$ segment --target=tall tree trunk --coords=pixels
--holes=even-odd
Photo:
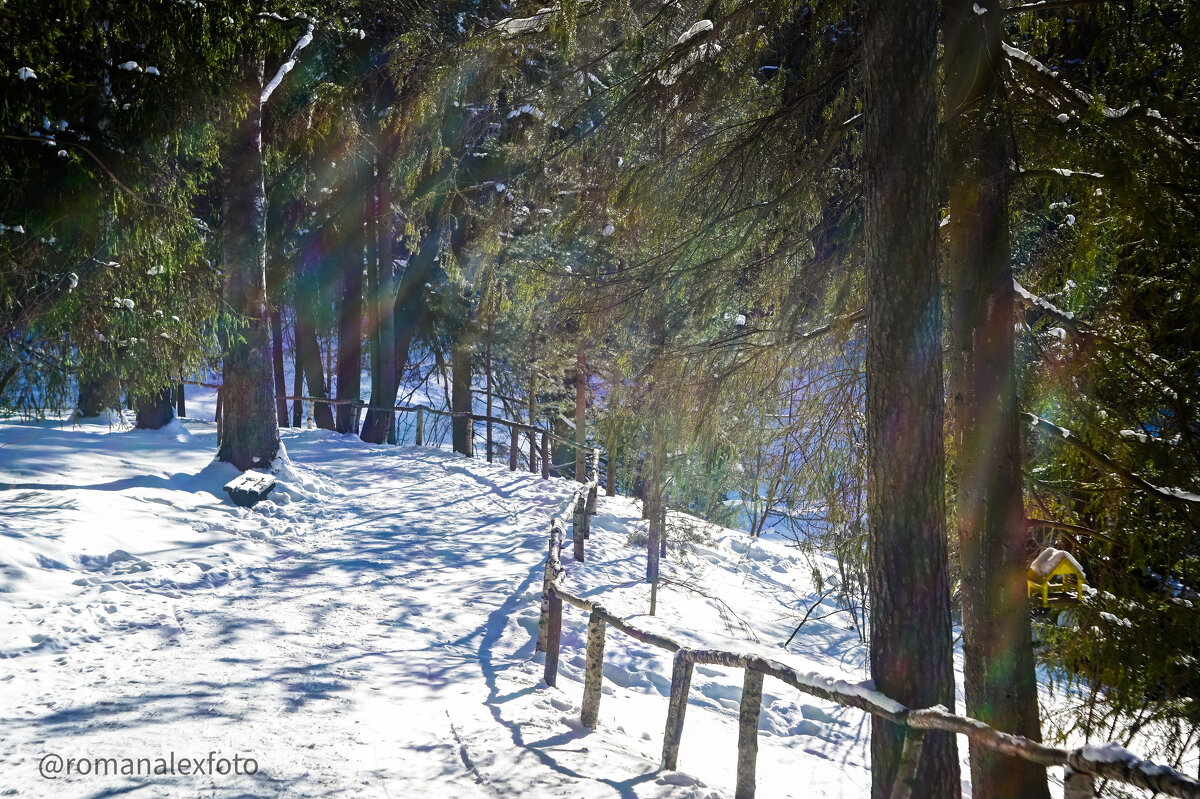
[[[575,383],[576,404],[575,409],[575,478],[578,482],[587,483],[586,453],[583,448],[586,444],[586,399],[587,379],[585,347],[582,338],[578,344]]]
[[[396,290],[394,260],[394,229],[390,190],[384,166],[380,163],[377,170],[375,189],[375,226],[378,250],[374,316],[377,328],[371,340],[376,349],[372,357],[374,371],[371,406],[390,408],[394,406],[399,385],[398,373],[403,371],[404,363],[398,362],[395,329]],[[389,438],[393,428],[394,410],[382,411],[368,411],[361,436],[364,441],[382,443]]]
[[[473,424],[469,415],[472,410],[471,380],[473,364],[473,343],[469,332],[471,323],[467,321],[454,332],[451,344],[451,408],[454,415],[452,419],[452,435],[453,451],[469,456],[473,455]]]
[[[1006,732],[1041,740],[1029,606],[1026,595],[1027,533],[1021,487],[1021,461],[1014,349],[1015,317],[1008,214],[1009,141],[997,106],[1003,11],[999,0],[949,0],[945,7],[947,144],[946,153],[950,206],[948,265],[953,438],[957,467],[957,528],[961,572],[966,706],[968,714]],[[969,753],[974,798],[1048,797],[1046,768],[972,744]]]
[[[486,458],[489,463],[493,461],[493,427],[491,419],[493,415],[492,351],[493,318],[489,312],[487,335],[485,368],[486,376],[486,415],[488,419],[486,426],[486,445],[487,449]]]
[[[279,426],[285,428],[288,424],[287,403],[285,397],[287,393],[285,374],[281,311],[276,309],[270,312],[270,318],[272,342],[272,356],[276,405]]]
[[[321,350],[316,330],[316,303],[319,292],[319,263],[326,259],[322,235],[316,235],[309,239],[303,253],[294,297],[295,315],[295,342],[298,364],[302,368],[307,389],[307,396],[314,398],[325,398],[329,396]],[[333,430],[335,426],[332,408],[329,404],[314,402],[312,406],[313,420],[320,429]]]
[[[299,398],[304,395],[304,376],[299,343],[294,330],[293,366],[294,370],[293,381],[293,396],[297,398],[292,403],[292,427],[301,428],[303,420],[303,401]]]
[[[941,314],[937,265],[938,212],[935,173],[937,118],[936,54],[938,2],[926,0],[903,4],[869,0],[864,5],[864,124],[867,345],[866,365],[868,550],[871,600],[871,671],[876,689],[909,707],[954,706],[949,580],[945,532]],[[921,796],[944,799],[961,795],[954,735],[927,731],[915,782]],[[873,716],[872,721],[872,798],[887,799],[893,791],[905,729]]]
[[[280,441],[274,396],[266,304],[265,263],[265,199],[261,139],[261,110],[262,64],[249,51],[243,56],[244,86],[249,104],[242,117],[236,122],[224,154],[224,189],[222,221],[225,301],[228,307],[245,318],[246,326],[229,341],[224,355],[222,435],[217,457],[243,470],[270,464],[278,454]]]
[[[529,424],[532,429],[536,427],[537,404],[536,399],[537,380],[536,369],[537,358],[536,349],[537,338],[536,325],[532,325],[530,333],[530,359],[528,405]],[[529,468],[531,472],[536,472],[537,446],[536,434],[531,430],[529,436]]]
[[[176,416],[180,418],[186,417],[186,406],[185,385],[182,376],[177,384],[174,397],[176,405]]]
[[[173,417],[173,411],[172,392],[170,387],[165,387],[149,396],[141,396],[135,399],[136,411],[136,429],[158,429],[170,422]]]
[[[364,234],[361,207],[353,198],[347,198],[339,231],[344,240],[341,255],[341,293],[338,312],[338,337],[336,396],[339,400],[360,400],[361,394],[363,303],[363,284]],[[336,430],[340,433],[352,433],[358,409],[351,402],[336,407]]]
[[[80,378],[77,411],[77,415],[82,418],[89,418],[98,416],[107,407],[119,407],[119,397],[120,391],[117,377],[114,371],[106,370],[87,378]]]

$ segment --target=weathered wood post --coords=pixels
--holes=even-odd
[[[924,730],[908,726],[906,730],[892,794],[892,799],[911,799],[915,786],[924,740]]]
[[[735,799],[753,799],[755,792],[758,725],[762,698],[763,674],[750,668],[746,668],[739,716],[739,737],[735,795]]]
[[[552,519],[547,558],[544,576],[540,612],[538,638],[535,648],[536,652],[543,652],[547,650],[547,646],[552,594],[551,585],[557,574],[555,567],[557,560],[555,549],[557,541],[557,537],[553,519]]]
[[[357,435],[360,434],[360,424],[363,409],[366,405],[360,401],[355,403],[355,412],[353,432]]]
[[[549,454],[549,440],[547,431],[543,431],[541,435],[541,475],[544,480],[549,478],[550,457]]]
[[[544,675],[547,686],[556,686],[561,637],[562,617],[562,600],[551,588],[549,592],[549,613],[547,629],[545,670]]]
[[[509,467],[510,471],[516,471],[518,462],[518,428],[511,426],[509,428],[510,437],[509,458]]]
[[[675,653],[662,756],[661,767],[666,770],[676,770],[679,751],[693,667],[690,649],[682,648]]]
[[[584,541],[588,535],[589,523],[589,517],[587,511],[586,501],[577,494],[573,509],[572,528],[573,558],[578,562],[583,562],[585,558],[585,548]]]
[[[416,446],[423,446],[423,426],[424,406],[418,406],[416,410],[415,435],[415,442]]]
[[[605,642],[606,624],[602,614],[603,610],[598,606],[594,606],[589,617],[584,690],[581,713],[581,721],[584,726],[594,730],[598,723],[598,713],[602,690],[603,655]]]
[[[1096,794],[1092,775],[1076,771],[1069,766],[1064,766],[1064,788],[1063,799],[1093,799]]]

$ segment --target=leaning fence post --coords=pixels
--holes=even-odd
[[[556,686],[560,650],[562,619],[562,601],[552,587],[548,589],[549,597],[545,668],[544,677],[548,686]]]
[[[415,435],[415,446],[423,446],[423,424],[424,406],[418,406],[416,412]]]
[[[667,717],[664,738],[661,767],[666,770],[676,770],[681,739],[693,667],[693,662],[690,650],[683,648],[675,652]]]
[[[516,471],[518,462],[518,429],[511,426],[509,428],[510,437],[509,458],[509,467],[510,471]]]
[[[603,610],[598,606],[594,606],[589,617],[585,672],[584,692],[581,713],[581,721],[584,726],[594,730],[598,723],[598,713],[602,690],[603,655],[605,642],[606,625],[603,615]]]
[[[594,484],[590,488],[588,493],[585,507],[587,511],[585,515],[589,517],[585,526],[585,538],[590,538],[590,516],[595,514],[596,510],[598,486]]]
[[[908,726],[906,730],[899,763],[897,768],[895,784],[891,795],[893,799],[910,799],[914,790],[924,742],[924,730]]]
[[[360,426],[362,411],[365,406],[365,404],[360,401],[355,403],[354,432],[356,435],[360,434]]]
[[[541,473],[542,479],[548,479],[550,462],[549,453],[549,441],[547,432],[543,431],[541,435]]]
[[[762,699],[763,673],[746,667],[739,716],[739,736],[735,799],[753,799],[755,792],[758,725]]]
[[[1064,788],[1063,799],[1093,799],[1095,792],[1093,777],[1089,774],[1076,771],[1069,766],[1064,766]]]
[[[585,550],[584,541],[588,537],[590,524],[585,501],[577,496],[573,513],[572,529],[573,557],[578,563],[585,560]]]

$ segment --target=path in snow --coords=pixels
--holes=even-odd
[[[564,720],[574,709],[565,695],[538,686],[541,667],[531,660],[548,520],[571,487],[426,449],[374,447],[317,430],[284,437],[294,467],[284,475],[276,500],[242,512],[219,496],[226,468],[205,463],[212,450],[211,426],[154,433],[0,425],[0,502],[10,509],[0,521],[5,586],[0,668],[0,792],[15,796],[133,793],[394,796],[706,796],[688,777],[675,786],[658,781],[653,759],[624,752],[623,736],[588,735]],[[255,757],[260,771],[252,777],[41,778],[37,762],[47,752],[69,757],[203,757],[211,751]]]

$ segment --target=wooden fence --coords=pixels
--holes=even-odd
[[[607,610],[600,602],[582,598],[565,588],[561,554],[569,514],[574,518],[573,540],[575,560],[584,561],[584,543],[595,508],[598,468],[589,482],[578,488],[563,510],[552,517],[542,596],[537,651],[545,651],[545,682],[556,686],[564,602],[588,613],[587,639],[581,723],[594,730],[598,720],[606,629],[610,626],[642,642],[674,654],[661,760],[662,769],[676,770],[693,668],[696,663],[744,669],[743,689],[740,707],[735,798],[750,799],[754,796],[758,727],[764,677],[770,676],[814,697],[859,709],[905,728],[905,738],[892,798],[905,799],[921,795],[915,780],[925,730],[938,730],[966,736],[972,743],[1044,766],[1063,766],[1065,775],[1064,799],[1082,799],[1095,796],[1094,778],[1105,778],[1175,797],[1200,799],[1200,783],[1170,768],[1137,757],[1120,748],[1087,746],[1068,750],[998,731],[979,720],[951,713],[942,706],[913,710],[878,692],[840,681],[798,672],[793,667],[756,655],[713,649],[690,649],[664,635],[643,629]]]
[[[538,443],[536,447],[541,464],[540,470],[543,479],[550,477],[550,442],[555,441],[567,446],[579,448],[591,454],[596,462],[595,471],[598,476],[598,460],[601,453],[600,449],[564,438],[537,426],[504,418],[469,412],[455,412],[418,404],[376,407],[357,399],[344,399],[297,396],[277,396],[276,399],[325,404],[332,406],[351,405],[355,407],[354,432],[359,433],[362,411],[371,411],[403,413],[415,413],[415,445],[424,446],[425,415],[453,418],[469,418],[472,423],[476,422],[506,426],[510,429],[509,470],[517,471],[520,452],[517,434],[522,432]],[[216,390],[216,423],[219,440],[222,427],[222,386],[218,384],[186,381],[186,384]],[[531,456],[529,460],[529,471],[534,473],[538,471],[536,462]]]

